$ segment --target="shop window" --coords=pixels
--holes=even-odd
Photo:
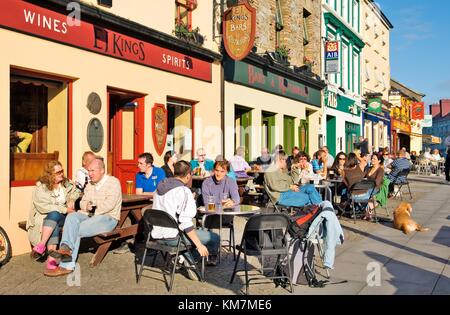
[[[11,138],[10,149],[11,153],[10,166],[10,180],[18,184],[22,181],[34,181],[40,176],[44,166],[49,160],[58,159],[67,171],[68,125],[68,104],[67,83],[38,77],[20,75],[12,73],[10,79],[10,122]],[[14,146],[16,140],[20,141],[28,138],[26,145]]]
[[[250,154],[250,150],[252,143],[251,141],[252,137],[251,131],[252,125],[252,110],[248,108],[240,106],[235,106],[235,135],[234,148],[241,147],[245,147],[245,158],[248,162],[251,159]]]
[[[166,151],[175,151],[178,155],[179,159],[191,160],[192,156],[193,136],[192,132],[193,126],[193,106],[195,102],[188,101],[171,98],[167,98],[167,103],[168,127],[168,132],[166,146]]]
[[[197,0],[176,0],[175,3],[175,25],[184,24],[182,25],[186,26],[190,31],[192,27],[192,11],[196,9],[197,7]]]

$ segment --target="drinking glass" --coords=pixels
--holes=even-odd
[[[215,211],[215,200],[214,196],[208,196],[207,199],[207,206],[208,211]]]

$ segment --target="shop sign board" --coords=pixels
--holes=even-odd
[[[62,13],[56,12],[22,0],[2,1],[2,10],[0,10],[0,27],[11,29],[35,36],[120,59],[206,81],[211,81],[212,71],[211,63],[206,61],[147,42],[82,20],[77,24],[68,23],[68,17]]]
[[[425,107],[424,102],[413,102],[411,106],[412,108],[411,115],[411,119],[416,120],[423,120],[424,118]]]
[[[374,113],[382,113],[382,102],[381,98],[372,98],[367,100],[368,102],[368,111]]]
[[[231,7],[224,13],[222,21],[223,21],[223,36],[224,44],[227,54],[234,60],[241,60],[245,58],[253,47],[254,46],[256,27],[256,10],[246,1],[242,1],[238,4]]]
[[[156,151],[158,155],[162,155],[166,146],[168,123],[167,111],[164,105],[156,103],[152,109],[152,134],[154,146]]]
[[[428,127],[432,127],[433,125],[433,119],[432,121],[433,116],[431,115],[424,115],[424,120],[422,122],[422,127],[424,128]]]
[[[331,74],[340,72],[339,51],[339,41],[327,41],[325,44],[325,73]]]

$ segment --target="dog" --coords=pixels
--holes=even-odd
[[[402,202],[394,211],[394,228],[403,231],[404,235],[414,231],[419,231],[424,232],[430,229],[423,227],[414,221],[411,217],[412,207],[410,203]]]

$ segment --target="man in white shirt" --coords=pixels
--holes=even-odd
[[[195,245],[198,252],[193,253],[195,257],[191,257],[188,252],[184,254],[182,260],[187,268],[189,277],[193,280],[198,280],[198,276],[190,267],[198,256],[206,256],[211,255],[210,260],[214,263],[217,256],[219,248],[219,236],[215,233],[205,230],[196,230],[194,225],[193,220],[197,213],[196,203],[190,190],[186,185],[191,179],[191,168],[189,163],[182,160],[174,164],[174,177],[164,179],[158,186],[156,192],[153,196],[153,208],[164,211],[171,215],[179,224],[180,230],[184,231],[188,238],[186,243]],[[151,236],[155,239],[161,239],[171,246],[176,246],[177,242],[172,239],[178,235],[178,229],[166,228],[155,226],[151,232]]]
[[[95,158],[95,154],[91,151],[87,151],[83,153],[82,160],[82,167],[76,171],[75,183],[77,187],[78,188],[83,192],[89,180],[89,177],[87,167]]]

